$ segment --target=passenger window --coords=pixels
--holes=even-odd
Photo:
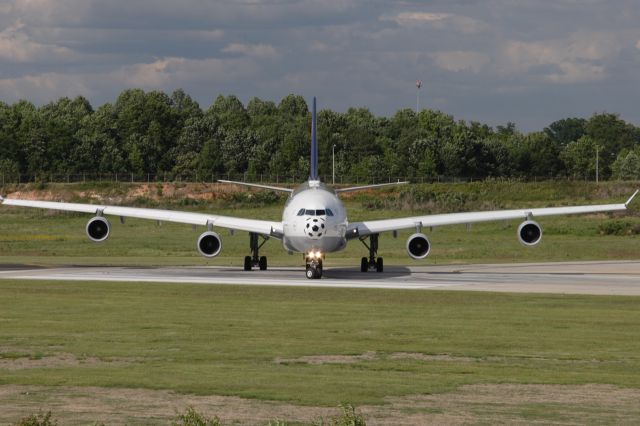
[[[326,211],[326,215],[329,216],[334,216],[332,211],[330,211],[332,210],[327,208]]]
[[[316,210],[316,216],[324,216],[325,214],[325,210]]]
[[[305,213],[305,209],[303,208],[299,210],[297,214],[297,216],[303,216]]]
[[[315,210],[306,210],[305,214],[310,216],[314,216],[315,214]]]

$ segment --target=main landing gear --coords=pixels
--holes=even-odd
[[[370,270],[374,270],[377,272],[383,272],[384,267],[383,264],[383,257],[376,257],[378,249],[378,240],[379,234],[372,234],[368,236],[369,240],[369,246],[365,241],[366,237],[361,237],[360,240],[365,246],[369,251],[369,258],[365,257],[361,257],[361,272],[366,272]]]
[[[315,253],[311,252],[305,255],[306,271],[305,275],[309,279],[319,279],[322,277],[323,269],[322,254],[319,252]]]
[[[254,266],[258,266],[260,270],[267,270],[267,256],[259,256],[259,249],[265,244],[269,237],[262,236],[263,240],[260,244],[259,241],[259,234],[253,233],[249,233],[250,239],[250,248],[252,255],[244,258],[244,271],[250,271]]]

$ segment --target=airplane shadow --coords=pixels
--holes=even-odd
[[[27,270],[40,269],[44,269],[44,267],[39,265],[17,264],[0,264],[0,271],[16,271]]]
[[[391,278],[409,277],[412,273],[408,267],[398,266],[386,266],[384,272],[380,273],[375,271],[361,272],[359,268],[349,267],[351,268],[332,267],[323,270],[323,278],[329,279],[372,280],[385,280]]]

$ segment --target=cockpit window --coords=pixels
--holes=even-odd
[[[325,210],[316,210],[316,216],[324,216],[325,214]]]
[[[303,208],[299,210],[297,214],[297,216],[303,216],[305,213],[305,209]]]
[[[311,210],[307,209],[305,212],[305,214],[311,216],[315,216],[315,210]]]
[[[333,212],[331,211],[332,210],[327,208],[326,211],[326,215],[329,216],[334,216]]]

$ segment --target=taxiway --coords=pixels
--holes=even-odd
[[[362,273],[356,268],[326,268],[322,280],[309,280],[305,278],[301,267],[271,268],[267,271],[243,271],[237,268],[223,267],[105,267],[101,266],[37,267],[25,265],[0,265],[0,279],[143,282],[282,286],[337,288],[401,289],[426,290],[430,289],[510,292],[612,295],[640,295],[640,261],[616,261],[612,262],[576,262],[560,263],[418,266],[388,266],[384,273]]]

